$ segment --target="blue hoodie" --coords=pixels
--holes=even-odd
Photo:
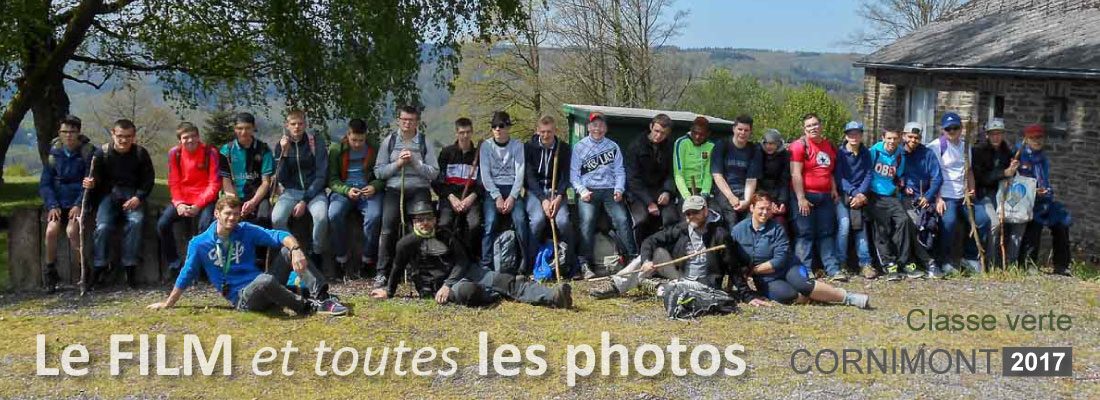
[[[625,170],[622,152],[617,144],[607,137],[597,141],[588,136],[579,141],[575,146],[571,155],[570,168],[570,180],[576,192],[582,196],[595,189],[613,189],[617,192],[625,193]]]
[[[905,188],[911,189],[927,199],[929,202],[934,201],[940,190],[943,180],[940,169],[940,164],[936,155],[926,146],[920,144],[917,149],[911,152],[906,151],[904,162],[909,166],[902,175],[904,180]]]
[[[229,291],[225,296],[232,304],[237,305],[239,291],[253,281],[262,272],[255,264],[257,246],[272,247],[282,246],[282,242],[289,234],[284,231],[267,229],[245,222],[240,222],[238,226],[230,235],[229,241],[233,250],[231,256],[227,247],[217,236],[217,223],[215,222],[204,232],[192,239],[189,243],[185,262],[175,284],[175,288],[184,289],[190,286],[198,275],[200,267],[204,270],[215,290],[220,290],[224,281],[228,283]],[[227,275],[223,269],[222,258],[230,258],[230,268]]]
[[[834,176],[841,194],[849,198],[853,197],[859,194],[866,194],[870,186],[871,160],[868,149],[860,143],[858,155],[849,151],[846,144],[838,147],[837,165],[834,171]]]
[[[276,179],[286,189],[302,190],[304,194],[303,200],[307,202],[318,195],[325,195],[324,190],[327,185],[328,159],[327,144],[322,136],[306,132],[297,142],[290,143],[286,157]],[[275,158],[277,162],[282,154],[281,143],[277,143],[274,150]]]
[[[904,151],[900,144],[893,154],[886,151],[883,142],[877,142],[870,150],[870,157],[872,165],[871,182],[871,191],[876,194],[882,196],[894,196],[898,190],[897,179],[905,173],[905,162]]]
[[[49,150],[49,155],[41,173],[39,191],[47,210],[56,209],[67,209],[80,205],[83,195],[82,180],[87,174],[92,157],[96,150],[87,137],[82,135],[78,137],[79,143],[77,150],[72,151],[65,147],[60,138],[55,138]]]

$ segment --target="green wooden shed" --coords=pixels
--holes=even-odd
[[[608,132],[607,136],[624,148],[634,141],[638,136],[646,134],[651,119],[658,114],[664,113],[673,120],[673,131],[671,140],[687,133],[693,121],[699,114],[688,111],[674,111],[588,105],[562,104],[562,110],[567,119],[569,134],[569,143],[574,144],[587,135],[587,124],[588,116],[594,112],[600,112],[605,115],[608,125]],[[711,137],[727,137],[731,135],[734,122],[729,120],[703,115],[710,123]]]

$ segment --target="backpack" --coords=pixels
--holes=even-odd
[[[514,230],[508,230],[501,233],[493,243],[492,247],[493,257],[493,270],[502,273],[515,275],[522,268],[524,260],[521,247],[517,238]]]
[[[554,250],[552,242],[546,242],[536,253],[532,275],[535,280],[541,281],[555,278],[554,265]],[[558,264],[560,269],[559,273],[563,276],[571,275],[571,271],[567,269],[566,262],[566,247],[565,242],[559,242]]]
[[[714,314],[721,315],[737,312],[737,300],[721,290],[715,289],[698,282],[680,279],[668,282],[660,285],[657,290],[657,294],[662,300],[667,314],[670,319],[684,320],[697,318],[701,316]]]
[[[427,143],[426,138],[423,134],[418,132],[414,138],[414,139],[418,139],[421,144],[420,149],[421,156],[421,160],[425,160],[427,152]],[[396,144],[396,139],[399,134],[395,133],[391,133],[389,136],[388,145],[389,150],[392,152]],[[480,144],[478,149],[480,152]]]

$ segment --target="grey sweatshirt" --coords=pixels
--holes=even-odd
[[[438,157],[439,149],[419,131],[410,141],[405,141],[399,132],[394,132],[381,139],[380,147],[374,171],[378,179],[385,180],[387,188],[400,189],[402,184],[401,168],[398,168],[396,163],[399,155],[404,149],[409,149],[412,154],[412,160],[404,168],[404,186],[408,189],[430,188],[431,181],[435,179],[439,172],[438,163]]]
[[[523,145],[520,141],[512,138],[504,145],[497,144],[493,138],[487,138],[480,147],[480,176],[486,190],[494,200],[506,195],[517,199],[523,186],[525,174],[525,161]],[[510,193],[501,194],[499,186],[511,185]]]

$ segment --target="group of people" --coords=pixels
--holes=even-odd
[[[234,117],[234,140],[219,147],[204,144],[195,125],[181,122],[167,162],[171,201],[156,224],[163,258],[178,279],[168,300],[150,307],[170,307],[202,271],[232,304],[241,309],[259,310],[278,306],[304,312],[346,313],[320,272],[325,251],[334,256],[338,279],[373,274],[372,298],[391,298],[403,279],[421,296],[467,305],[487,304],[501,298],[554,307],[572,306],[570,285],[545,286],[529,279],[541,250],[561,243],[552,262],[564,277],[593,278],[597,222],[605,215],[626,266],[590,293],[600,299],[622,294],[653,274],[694,281],[729,291],[753,306],[813,300],[868,307],[869,298],[816,280],[812,268],[817,257],[831,281],[847,281],[848,243],[852,242],[863,276],[871,279],[885,272],[887,279],[942,277],[956,269],[950,259],[955,228],[967,223],[968,197],[973,198],[973,222],[989,255],[998,231],[1006,232],[1012,256],[1035,258],[1042,227],[1052,229],[1057,274],[1068,269],[1068,213],[1053,197],[1041,126],[1026,127],[1024,142],[1015,153],[1003,139],[1003,121],[989,121],[986,141],[972,148],[960,134],[961,120],[954,112],[944,115],[942,137],[924,146],[919,125],[910,122],[903,131],[887,130],[873,147],[864,146],[863,125],[853,121],[845,127],[845,141],[836,147],[823,136],[821,121],[814,113],[803,117],[803,135],[785,147],[781,133],[769,129],[760,145],[752,142],[753,119],[737,116],[730,139],[712,140],[708,119],[697,117],[686,135],[673,139],[673,121],[662,113],[652,118],[648,131],[624,149],[607,136],[607,118],[594,112],[587,119],[587,135],[572,146],[559,138],[556,119],[541,116],[529,141],[511,137],[512,118],[502,110],[491,115],[491,137],[475,144],[473,122],[465,117],[455,121],[455,143],[440,149],[420,131],[420,109],[400,107],[396,131],[369,145],[366,122],[353,118],[340,142],[331,143],[308,131],[304,112],[288,112],[284,134],[273,149],[255,137],[255,117],[245,112]],[[128,119],[115,123],[109,143],[95,147],[80,132],[80,119],[66,117],[42,174],[41,193],[48,209],[46,287],[57,288],[56,241],[64,224],[75,247],[85,192],[97,199],[92,275],[83,285],[99,284],[110,273],[107,247],[120,214],[125,215],[120,262],[133,286],[138,265],[144,204],[153,186],[153,167],[147,151],[135,142],[136,128]],[[1039,184],[1034,221],[996,229],[996,187],[1017,174],[1036,178]],[[362,214],[362,269],[349,269],[348,212]],[[192,218],[199,228],[182,261],[175,245],[173,223]],[[293,218],[312,219],[308,253],[287,230]],[[506,231],[520,258],[511,268],[500,268],[498,244]],[[980,272],[976,241],[968,240],[963,265]],[[573,189],[577,224],[570,215],[568,189]],[[256,247],[283,247],[274,257]],[[873,238],[877,263],[872,261],[868,237]]]

